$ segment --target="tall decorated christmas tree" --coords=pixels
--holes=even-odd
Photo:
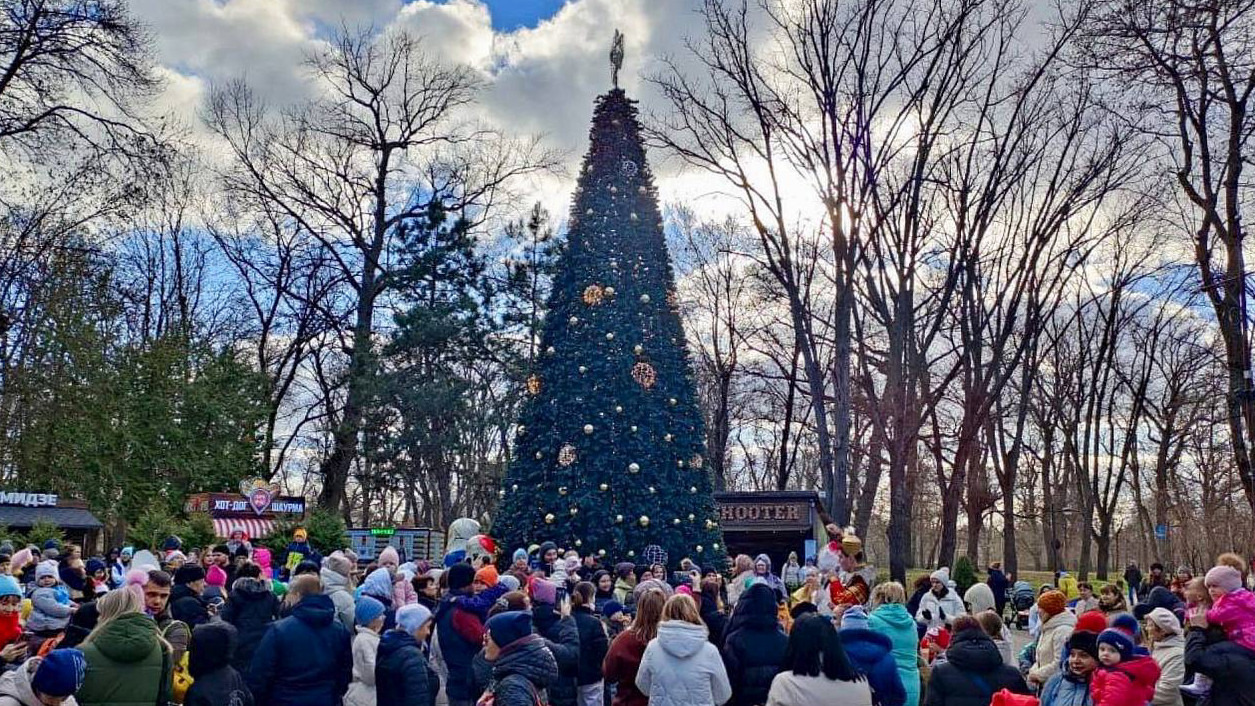
[[[571,210],[567,246],[559,261],[536,367],[527,381],[529,397],[522,412],[515,442],[515,460],[505,476],[493,532],[510,549],[548,540],[607,561],[643,561],[646,546],[662,547],[673,566],[684,556],[700,564],[721,562],[725,555],[704,454],[704,430],[674,293],[674,282],[655,189],[643,147],[635,105],[616,84],[621,55],[621,34],[612,53],[616,79],[614,89],[597,99],[590,134],[590,148],[584,160]]]

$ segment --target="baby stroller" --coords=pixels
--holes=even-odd
[[[1027,628],[1028,624],[1029,610],[1034,604],[1036,599],[1036,593],[1030,583],[1026,581],[1016,581],[1009,592],[1009,599],[1007,604],[1011,611],[1011,619],[1006,621],[1022,630]]]

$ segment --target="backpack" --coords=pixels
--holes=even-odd
[[[174,666],[172,676],[172,701],[177,704],[182,704],[194,680],[190,674],[189,664],[190,644],[189,649],[185,651],[181,658]],[[162,632],[162,637],[167,638],[170,631],[177,626],[181,626],[191,632],[189,626],[180,621],[171,620]]]

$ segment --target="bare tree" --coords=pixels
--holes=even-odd
[[[206,110],[206,123],[226,144],[234,161],[221,175],[225,192],[258,208],[277,212],[301,235],[317,240],[350,290],[343,318],[342,346],[348,364],[331,379],[331,390],[343,388],[343,401],[329,406],[327,419],[334,422],[332,448],[321,464],[320,506],[343,512],[351,466],[356,455],[375,357],[376,308],[393,283],[389,263],[398,226],[425,213],[432,203],[480,223],[513,179],[553,163],[533,142],[520,144],[501,135],[458,123],[460,109],[472,101],[480,82],[469,68],[444,64],[424,54],[419,39],[402,32],[375,35],[343,31],[308,62],[315,78],[315,97],[276,116],[258,101],[241,81],[214,90]]]

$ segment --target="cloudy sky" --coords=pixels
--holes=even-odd
[[[244,76],[271,104],[299,101],[306,89],[300,62],[337,26],[408,27],[425,39],[431,53],[472,66],[483,74],[489,84],[477,107],[481,118],[521,134],[542,134],[550,146],[569,152],[573,166],[584,151],[593,98],[611,86],[607,54],[616,26],[626,33],[628,52],[622,82],[628,92],[642,98],[645,111],[652,106],[640,76],[655,70],[657,57],[683,54],[683,38],[697,33],[699,0],[280,0],[131,0],[133,12],[148,24],[156,38],[159,61],[168,80],[163,105],[195,127],[197,110],[212,82]],[[573,178],[539,187],[548,205],[561,215]],[[693,195],[690,181],[669,176],[661,182],[664,201]],[[663,175],[674,174],[674,169],[659,168],[660,156],[654,156],[655,168]]]

